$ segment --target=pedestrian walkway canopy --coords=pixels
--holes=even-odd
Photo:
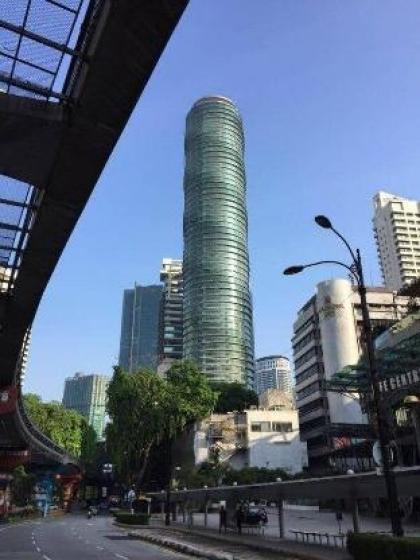
[[[376,361],[381,383],[380,384],[381,392],[396,401],[412,391],[416,392],[420,391],[420,311],[417,311],[396,324],[390,331],[392,336],[401,338],[394,345],[384,346],[376,351]],[[347,366],[332,376],[330,380],[326,381],[326,387],[328,391],[343,393],[354,393],[362,396],[370,394],[370,381],[368,365],[365,356],[356,365]],[[406,331],[415,332],[412,336],[406,337],[400,335]]]

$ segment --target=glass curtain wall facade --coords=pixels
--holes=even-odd
[[[158,360],[159,317],[162,289],[160,285],[143,286],[135,285],[134,289],[128,289],[124,290],[122,311],[119,364],[125,371],[134,372],[141,368],[147,368],[156,369]]]
[[[238,109],[229,99],[222,97],[206,97],[196,102],[187,116],[185,143],[184,210],[184,357],[195,361],[208,377],[216,381],[240,382],[252,386],[254,375],[254,350],[252,305],[249,287],[249,262],[247,241],[246,181],[244,163],[244,137],[241,118]]]
[[[62,403],[65,408],[75,410],[86,417],[89,423],[94,429],[99,439],[103,439],[106,417],[106,404],[107,390],[109,383],[109,378],[101,375],[85,375],[81,373],[77,373],[72,377],[66,378],[63,398]]]

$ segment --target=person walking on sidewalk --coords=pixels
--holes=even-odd
[[[221,533],[223,528],[225,534],[227,530],[227,512],[224,505],[223,504],[220,508],[219,515],[219,533]]]

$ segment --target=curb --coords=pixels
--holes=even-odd
[[[237,560],[233,555],[206,551],[206,550],[189,545],[180,543],[171,539],[154,536],[147,534],[140,534],[136,532],[128,532],[129,536],[171,549],[191,556],[208,559],[209,560]]]
[[[229,544],[244,546],[250,550],[254,550],[258,552],[268,552],[277,554],[280,558],[298,560],[319,560],[326,557],[320,555],[322,554],[322,547],[315,554],[309,550],[291,550],[286,547],[283,547],[280,541],[277,545],[266,543],[261,547],[261,543],[256,544],[248,542],[244,543],[244,542],[235,538],[228,541],[218,538],[218,535],[208,530],[195,530],[193,529],[190,534],[211,539],[218,542],[222,542]],[[181,534],[185,533],[184,529],[174,526],[172,528]],[[343,551],[343,560],[347,560],[351,557]]]

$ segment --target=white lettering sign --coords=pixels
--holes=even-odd
[[[379,383],[379,387],[381,392],[385,392],[390,391],[414,384],[419,383],[420,377],[420,369],[416,369],[398,375],[387,379],[381,380]]]

